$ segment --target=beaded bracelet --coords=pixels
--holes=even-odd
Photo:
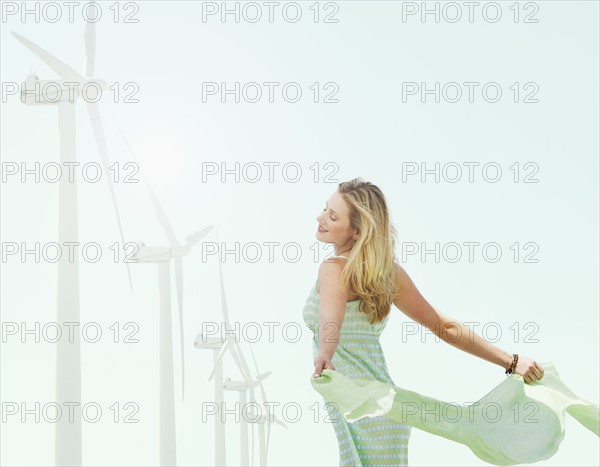
[[[513,373],[516,367],[518,360],[518,354],[514,353],[516,354],[513,354],[513,358],[511,363],[509,367],[505,370],[505,373],[507,376]]]

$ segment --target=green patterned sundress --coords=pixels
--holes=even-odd
[[[349,424],[340,413],[332,410],[330,420],[333,424],[339,445],[339,466],[381,465],[408,466],[407,448],[412,426],[400,423],[384,416],[365,418]],[[337,348],[332,360],[335,369],[350,379],[368,379],[395,384],[389,374],[379,338],[388,321],[389,316],[379,323],[370,324],[367,316],[359,309],[360,299],[348,302]],[[304,322],[313,332],[313,358],[318,354],[318,338],[315,332],[318,328],[320,299],[316,283],[311,289],[303,311]],[[342,258],[349,260],[344,256],[332,256]]]

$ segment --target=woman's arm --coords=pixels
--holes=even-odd
[[[331,363],[334,354],[337,348],[340,333],[345,314],[347,303],[347,296],[341,291],[340,278],[341,273],[344,266],[339,259],[328,259],[321,264],[319,270],[318,277],[320,300],[318,337],[319,341],[318,350],[318,354],[315,360],[315,376],[320,376],[321,372],[323,368],[335,369]]]
[[[449,344],[464,351],[505,368],[510,366],[512,359],[512,355],[487,341],[461,323],[443,314],[430,305],[418,290],[408,274],[399,264],[395,263],[397,271],[397,288],[394,303],[396,307],[412,319],[431,330],[435,335]],[[526,357],[519,357],[515,373],[522,375],[527,382],[543,378],[543,368],[533,360]]]

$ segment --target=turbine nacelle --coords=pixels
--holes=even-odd
[[[171,248],[167,247],[159,247],[145,246],[145,244],[138,244],[138,250],[133,254],[132,259],[137,262],[146,263],[165,262],[169,262],[173,257],[172,253]]]
[[[258,386],[269,376],[270,376],[271,372],[267,372],[259,375],[255,378],[249,380],[239,381],[233,381],[228,377],[224,384],[224,388],[228,390],[241,390],[254,388]]]
[[[61,102],[68,102],[75,103],[77,99],[83,95],[86,101],[96,102],[101,98],[102,94],[107,88],[107,83],[105,80],[92,78],[90,79],[70,81],[58,80],[40,80],[36,74],[29,74],[21,84],[20,97],[21,101],[27,105],[55,105]]]
[[[197,335],[193,345],[194,345],[194,348],[201,349],[214,349],[218,350],[222,348],[224,342],[221,338],[217,337],[209,336],[204,336],[201,333]]]

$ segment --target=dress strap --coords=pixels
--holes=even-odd
[[[350,259],[344,256],[340,255],[338,256],[332,256],[328,259],[335,258],[344,258],[344,259],[348,260]]]

